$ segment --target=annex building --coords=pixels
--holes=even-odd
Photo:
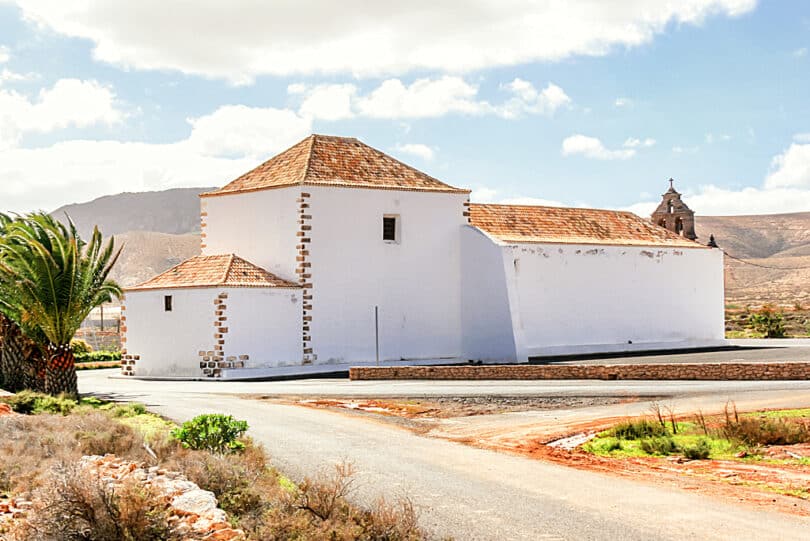
[[[136,376],[243,378],[337,370],[360,364],[416,364],[466,362],[524,362],[533,357],[583,353],[706,347],[724,342],[723,253],[692,240],[693,229],[673,187],[655,223],[628,212],[589,209],[469,203],[470,190],[450,186],[353,138],[313,135],[219,189],[201,195],[202,253],[125,292],[123,374]]]

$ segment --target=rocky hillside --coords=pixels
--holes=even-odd
[[[740,262],[732,257],[726,257],[726,295],[728,304],[751,305],[773,303],[782,305],[807,304],[810,300],[810,212],[789,214],[707,217],[698,216],[697,221],[697,232],[702,242],[708,241],[709,234],[714,234],[717,242],[729,255],[744,260]]]
[[[96,223],[105,235],[113,235],[133,231],[148,231],[173,234],[181,234],[198,232],[200,228],[200,207],[198,194],[213,188],[185,188],[152,192],[128,193],[106,196],[84,203],[66,205],[52,212],[54,216],[60,219],[67,213],[78,227],[82,236],[88,236]]]
[[[200,252],[200,210],[198,194],[213,188],[188,188],[167,190],[158,192],[126,193],[102,197],[89,202],[63,206],[51,213],[59,219],[69,215],[85,238],[91,234],[94,225],[98,225],[104,235],[115,235],[117,244],[124,248],[112,277],[125,287],[137,284],[159,273]]]
[[[719,244],[728,252],[740,258],[776,258],[810,256],[810,212],[800,213],[769,215],[729,216],[714,217],[710,216],[699,216],[697,220],[697,232],[701,240],[708,240],[709,234],[714,234]]]
[[[125,287],[140,283],[195,255],[200,254],[200,238],[199,233],[189,233],[177,235],[150,231],[130,231],[116,236],[116,243],[123,247],[120,259],[113,271],[112,277]]]

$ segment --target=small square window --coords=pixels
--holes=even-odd
[[[383,217],[383,240],[386,241],[397,242],[397,218],[392,216]]]
[[[171,295],[168,295],[164,296],[164,311],[168,312],[172,311],[172,300],[173,300]]]

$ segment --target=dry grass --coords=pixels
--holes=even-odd
[[[810,442],[810,420],[799,418],[775,418],[764,415],[756,416],[740,416],[737,411],[736,405],[727,403],[724,409],[723,422],[720,429],[723,436],[731,440],[740,442],[748,446],[755,447],[767,445],[789,445]]]
[[[0,490],[24,496],[45,484],[52,468],[58,465],[75,462],[83,455],[112,453],[133,460],[148,462],[152,460],[144,448],[142,439],[133,429],[114,421],[106,414],[94,412],[67,416],[57,415],[17,416],[0,418],[0,433],[4,434],[0,442]]]
[[[50,470],[49,480],[34,493],[35,506],[27,518],[12,535],[12,540],[47,541],[59,540],[70,541],[143,541],[180,540],[186,537],[171,533],[168,521],[168,503],[134,480],[126,480],[113,490],[111,484],[79,468],[74,463],[60,465]]]
[[[235,525],[245,530],[251,540],[323,540],[412,541],[426,539],[426,534],[419,528],[416,509],[408,499],[380,500],[367,509],[353,504],[354,470],[350,465],[340,465],[325,474],[294,484],[270,467],[264,451],[247,439],[245,451],[224,456],[185,449],[165,434],[150,435],[148,445],[141,432],[131,427],[132,418],[117,418],[113,410],[103,411],[78,408],[68,415],[49,414],[0,417],[0,490],[38,502],[26,528],[16,539],[54,540],[61,539],[111,540],[126,539],[170,539],[162,510],[165,502],[155,501],[152,495],[133,486],[112,494],[98,481],[78,475],[71,467],[84,455],[114,454],[120,458],[180,472],[204,489],[212,491]]]

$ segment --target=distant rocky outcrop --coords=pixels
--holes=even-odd
[[[806,304],[810,302],[810,212],[785,214],[733,216],[697,216],[697,229],[700,242],[707,242],[710,234],[714,234],[717,244],[730,256],[725,259],[726,300],[728,304],[757,306],[767,303],[782,305]]]
[[[125,287],[137,284],[191,257],[200,253],[200,206],[198,194],[214,188],[183,188],[155,192],[127,193],[101,197],[89,202],[62,206],[51,213],[60,220],[69,215],[84,238],[88,238],[96,224],[105,236],[115,235],[117,245],[123,247],[122,255],[112,274],[112,278]]]
[[[134,231],[147,231],[172,234],[180,234],[200,232],[200,207],[198,195],[214,188],[181,188],[154,192],[126,193],[101,197],[88,202],[62,206],[50,214],[61,220],[67,213],[77,226],[81,235],[85,238],[91,234],[93,226],[97,225],[105,235],[114,235]]]
[[[111,277],[126,287],[141,283],[183,261],[201,253],[199,233],[175,234],[147,231],[130,231],[115,236],[116,244],[122,247],[122,253],[118,262],[114,268]]]

